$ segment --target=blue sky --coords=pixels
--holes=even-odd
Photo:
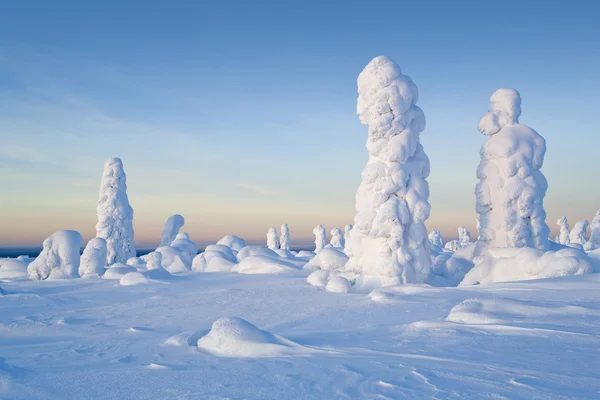
[[[545,204],[551,229],[559,216],[565,214],[571,222],[591,218],[600,206],[597,163],[600,33],[593,2],[419,2],[203,1],[138,2],[22,1],[3,4],[0,19],[0,245],[36,245],[57,229],[77,229],[87,238],[93,236],[98,186],[105,159],[121,156],[128,176],[129,194],[135,213],[136,240],[141,246],[158,242],[163,221],[172,213],[182,213],[186,219],[185,228],[198,243],[212,242],[228,232],[261,241],[268,227],[289,222],[293,241],[309,242],[314,224],[340,228],[354,218],[354,196],[366,158],[366,129],[356,117],[356,76],[373,57],[384,54],[395,60],[420,88],[420,101],[429,123],[421,138],[433,166],[430,179],[432,212],[427,228],[437,228],[450,238],[462,223],[475,233],[474,190],[480,145],[486,140],[475,127],[487,108],[489,95],[499,87],[515,87],[523,97],[522,121],[546,137],[548,150],[543,171],[550,184]]]

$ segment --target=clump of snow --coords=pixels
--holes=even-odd
[[[338,249],[332,248],[327,248],[322,250],[307,263],[303,268],[307,270],[339,270],[343,269],[349,258],[343,252]]]
[[[529,247],[521,248],[489,248],[481,255],[475,258],[475,267],[468,272],[460,285],[484,284],[488,283],[548,278],[594,273],[594,261],[582,251],[571,248],[564,248],[557,251],[549,251],[545,252]]]
[[[291,250],[290,249],[290,234],[288,225],[284,223],[284,224],[281,225],[281,230],[280,228],[281,233],[280,240],[280,249],[287,251]]]
[[[584,246],[585,251],[591,251],[600,248],[600,210],[598,210],[592,221],[590,226],[591,230],[591,234],[589,239]]]
[[[519,92],[513,89],[498,89],[491,97],[488,112],[479,122],[479,130],[491,138],[481,147],[481,161],[477,171],[479,182],[476,187],[476,210],[479,215],[480,224],[478,246],[482,249],[486,247],[530,247],[546,251],[549,247],[549,229],[545,222],[546,215],[543,205],[543,201],[547,188],[547,181],[540,170],[542,166],[546,149],[545,139],[528,126],[519,123],[521,99]]]
[[[122,263],[115,263],[107,269],[102,277],[105,279],[113,280],[120,279],[125,275],[132,272],[137,272],[137,269],[129,265]]]
[[[27,268],[30,262],[28,257],[27,259],[20,258],[2,258],[0,261],[0,279],[20,279],[29,278],[29,274]]]
[[[227,235],[221,239],[216,244],[223,245],[230,247],[234,252],[238,252],[241,249],[246,246],[246,244],[245,240],[237,236],[233,235]]]
[[[454,252],[446,252],[442,253],[435,258],[432,268],[433,274],[430,276],[429,283],[438,286],[456,286],[463,280],[465,276],[474,266],[474,254],[476,247],[474,243],[464,247],[460,247]]]
[[[231,248],[225,245],[219,244],[215,245],[210,245],[206,247],[205,251],[199,254],[193,259],[192,268],[193,272],[223,272],[230,271],[237,262],[238,261]]]
[[[245,320],[235,317],[223,317],[213,323],[210,331],[204,336],[199,339],[197,343],[197,347],[215,356],[228,357],[247,357],[251,358],[266,357],[273,357],[293,354],[300,352],[309,352],[309,350],[295,343],[266,331],[262,330]]]
[[[435,229],[431,229],[433,230],[429,233],[428,238],[431,244],[431,251],[432,255],[437,255],[442,253],[443,251],[443,238],[440,231],[439,231]]]
[[[291,263],[284,261],[280,258],[276,259],[270,257],[259,255],[245,257],[243,260],[233,267],[232,271],[242,274],[276,274],[297,271],[297,268]]]
[[[297,251],[296,258],[310,259],[314,257],[316,255],[315,252],[311,251],[303,250]]]
[[[154,251],[162,254],[162,267],[171,273],[178,273],[187,272],[191,270],[192,266],[192,259],[189,253],[181,250],[175,247],[169,246],[161,246]]]
[[[460,247],[465,247],[471,244],[471,236],[469,231],[464,226],[460,226],[458,229],[459,238],[458,241]]]
[[[267,233],[267,247],[271,250],[278,250],[280,245],[277,232],[275,228],[270,227]]]
[[[179,233],[170,245],[171,247],[175,248],[181,252],[187,253],[192,260],[198,253],[198,246],[192,241],[187,233],[183,232],[184,233]]]
[[[328,270],[322,269],[318,269],[311,273],[307,278],[307,282],[311,285],[324,288],[327,284],[329,279],[330,271]]]
[[[178,214],[176,214],[169,217],[166,222],[162,231],[161,236],[161,241],[160,246],[166,246],[171,244],[178,234],[181,227],[183,227],[185,223],[184,217]]]
[[[569,226],[566,216],[563,216],[558,219],[557,224],[559,227],[559,234],[556,239],[556,242],[560,244],[567,245],[570,243],[569,236],[570,235]]]
[[[98,221],[96,227],[96,236],[105,239],[107,243],[107,265],[111,265],[117,262],[125,262],[130,258],[136,256],[133,225],[133,210],[129,203],[127,192],[126,177],[121,160],[117,158],[112,158],[106,162],[100,186],[97,210]]]
[[[331,247],[341,249],[343,250],[345,246],[345,242],[343,233],[342,232],[339,228],[335,228],[330,231],[331,236],[330,243]]]
[[[130,272],[121,277],[121,278],[119,282],[120,285],[127,286],[131,286],[141,284],[145,284],[149,283],[148,279],[142,273],[138,272]]]
[[[573,227],[569,235],[569,240],[571,244],[577,244],[582,246],[587,242],[586,236],[586,232],[589,224],[587,220],[583,220],[577,222]]]
[[[348,293],[350,290],[350,282],[345,278],[341,276],[335,275],[330,274],[329,279],[325,287],[325,291],[336,293]]]
[[[95,275],[101,275],[105,272],[105,268],[107,259],[107,247],[105,239],[96,237],[91,239],[87,244],[82,254],[79,269],[79,275],[82,277],[88,275],[92,276]]]
[[[366,281],[377,283],[382,286],[413,282],[424,282],[430,274],[430,246],[425,225],[430,212],[428,184],[426,180],[430,171],[429,160],[420,143],[419,135],[425,129],[425,115],[417,105],[419,91],[409,76],[403,75],[398,65],[386,57],[375,57],[358,76],[358,93],[357,112],[362,123],[368,125],[367,149],[369,153],[369,159],[362,173],[362,180],[356,195],[356,214],[352,231],[346,245],[346,252],[350,258],[347,265],[348,269]]]
[[[169,278],[171,274],[167,270],[162,267],[162,253],[155,251],[146,255],[146,274],[149,278],[154,279],[164,279]]]
[[[53,234],[43,241],[43,249],[37,258],[27,266],[30,279],[34,280],[57,279],[78,277],[78,271],[80,264],[80,249],[83,242],[83,238],[79,232],[71,230],[61,230]]]
[[[313,233],[315,236],[315,251],[313,252],[317,253],[321,251],[326,245],[326,231],[323,225],[319,224],[318,226],[313,229]]]

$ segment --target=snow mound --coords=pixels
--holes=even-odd
[[[57,279],[77,277],[80,264],[80,249],[83,242],[83,238],[79,232],[71,230],[60,230],[44,240],[42,252],[28,267],[30,279],[34,280]]]
[[[7,258],[3,259],[0,259],[0,279],[19,279],[28,278],[29,274],[27,268],[30,263],[28,259],[22,259]]]
[[[176,273],[187,272],[191,270],[192,264],[192,259],[188,252],[182,251],[175,247],[169,246],[161,246],[156,249],[155,252],[161,253],[162,257],[162,267],[171,273]]]
[[[349,281],[345,278],[341,276],[334,275],[330,275],[329,279],[325,288],[326,291],[336,293],[349,293],[351,285]]]
[[[126,264],[120,263],[116,263],[106,270],[102,278],[112,280],[120,279],[128,273],[137,272],[137,269],[133,267]]]
[[[313,272],[307,277],[307,282],[311,285],[324,288],[327,285],[330,273],[330,271],[326,270],[317,270]]]
[[[295,343],[266,331],[262,330],[245,320],[235,317],[223,317],[214,322],[210,331],[204,336],[199,339],[197,343],[197,347],[215,356],[228,357],[245,357],[249,358],[268,357],[276,357],[309,352],[310,350]]]
[[[280,259],[275,259],[270,257],[257,255],[258,256],[249,256],[236,265],[232,270],[242,274],[275,274],[298,271],[298,269],[291,264]]]
[[[144,267],[145,269],[145,265],[146,263],[143,258],[137,257],[132,257],[127,260],[126,264],[137,268]]]
[[[126,274],[119,281],[120,285],[127,286],[129,286],[141,284],[145,284],[149,283],[149,280],[142,273],[138,272],[130,272]]]
[[[230,247],[233,251],[237,252],[247,245],[246,244],[245,240],[237,236],[233,235],[227,235],[221,239],[216,244],[223,245]]]
[[[432,269],[432,274],[429,279],[429,283],[435,284],[435,282],[440,282],[444,286],[456,286],[463,280],[465,276],[473,267],[474,252],[477,246],[473,243],[463,247],[459,247],[454,253],[450,252],[443,252],[436,257],[435,257]]]
[[[324,248],[313,258],[304,266],[304,269],[311,270],[315,270],[319,269],[326,270],[333,270],[342,269],[348,261],[348,257],[341,251],[334,248]]]
[[[270,257],[273,258],[278,258],[278,253],[268,248],[261,246],[253,245],[243,247],[238,253],[237,256],[238,263],[250,256],[257,256],[257,255]]]
[[[581,251],[573,248],[564,248],[557,251],[543,252],[534,248],[524,247],[522,248],[489,248],[480,256],[475,259],[475,267],[467,273],[460,285],[487,284],[485,283],[538,279],[594,273],[594,260]]]
[[[316,253],[312,251],[302,250],[300,252],[299,250],[295,256],[297,258],[305,258],[309,259],[315,257]]]
[[[206,247],[205,251],[194,257],[192,264],[192,270],[195,272],[226,272],[231,270],[237,261],[236,257],[230,247],[223,245],[210,245]]]
[[[198,247],[189,237],[187,233],[183,232],[178,234],[175,239],[170,245],[172,247],[176,249],[189,255],[190,260],[194,258],[198,253]]]
[[[153,279],[168,279],[171,275],[167,270],[162,267],[162,254],[156,251],[147,254],[146,257],[147,262],[145,274],[148,278]]]
[[[87,275],[100,275],[104,273],[107,259],[107,244],[106,239],[95,237],[88,242],[82,254],[79,269],[79,274],[82,278]]]

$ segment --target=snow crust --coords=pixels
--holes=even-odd
[[[119,262],[124,263],[130,258],[136,256],[133,225],[133,210],[129,203],[127,194],[126,175],[124,171],[122,161],[118,158],[111,158],[105,164],[99,192],[99,199],[97,209],[98,221],[96,225],[96,236],[105,239],[107,243],[107,266]]]
[[[81,277],[89,275],[91,276],[96,275],[101,275],[104,273],[107,260],[107,245],[105,239],[96,237],[91,239],[87,244],[80,259],[79,274]]]
[[[425,225],[430,212],[428,184],[426,180],[429,174],[429,162],[418,137],[425,127],[425,116],[417,105],[418,97],[417,87],[408,76],[403,75],[398,65],[388,58],[381,56],[373,59],[358,76],[358,91],[357,112],[362,123],[368,126],[367,149],[369,153],[369,159],[362,173],[362,179],[356,195],[356,214],[353,227],[346,245],[346,252],[350,258],[347,265],[348,270],[366,281],[375,282],[382,286],[413,282],[423,282],[429,277],[430,263],[430,246]]]
[[[28,266],[28,272],[31,280],[59,279],[79,277],[78,271],[80,264],[80,249],[83,243],[83,239],[80,233],[72,230],[62,230],[56,232],[44,240],[42,250],[38,257]]]

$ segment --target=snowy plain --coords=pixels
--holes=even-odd
[[[371,293],[330,293],[306,283],[308,271],[299,270],[293,273],[248,275],[227,273],[180,274],[169,279],[131,286],[120,286],[119,281],[94,278],[69,280],[0,282],[0,399],[56,399],[109,398],[118,399],[329,399],[348,398],[415,399],[419,398],[592,399],[600,397],[600,317],[599,274],[473,286],[436,288],[425,285],[407,285],[376,289]],[[228,357],[197,345],[198,339],[208,334],[213,323],[223,317],[239,317],[266,333],[241,331],[238,338],[223,338],[236,353]]]

